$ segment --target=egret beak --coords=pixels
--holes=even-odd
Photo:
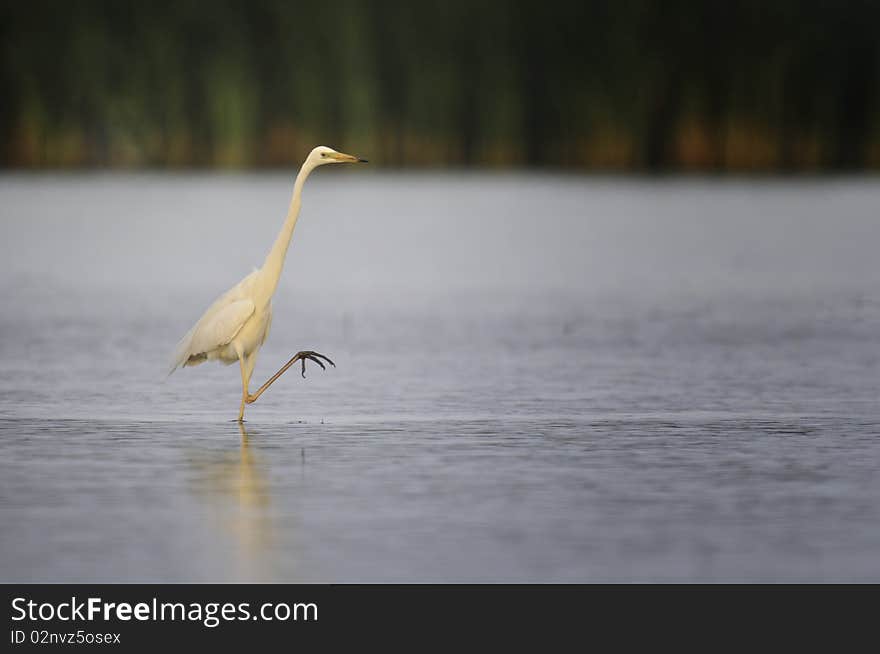
[[[336,152],[337,153],[330,153],[328,156],[340,162],[349,163],[367,163],[367,160],[348,154]]]

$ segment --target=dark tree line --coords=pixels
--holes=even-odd
[[[810,0],[535,2],[460,2],[228,0],[87,0],[0,2],[0,164],[9,167],[100,166],[289,166],[317,142],[365,153],[387,165],[521,165],[630,170],[814,170],[880,168],[880,1]]]

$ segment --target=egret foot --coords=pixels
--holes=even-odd
[[[332,366],[335,367],[335,363],[327,356],[313,351],[301,351],[291,360],[294,361],[298,358],[300,359],[302,367],[301,372],[303,378],[305,377],[306,365],[306,360],[312,361],[318,364],[323,371],[327,369],[320,359],[324,360]]]

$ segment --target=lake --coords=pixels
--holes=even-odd
[[[260,581],[347,582],[673,582],[880,581],[880,178],[729,179],[584,177],[547,174],[405,174],[353,169],[317,171],[306,185],[304,204],[277,295],[271,334],[257,361],[256,386],[299,350],[313,349],[332,357],[337,368],[292,370],[247,409],[245,425],[235,424],[241,390],[238,368],[209,364],[164,376],[172,347],[215,297],[261,263],[284,217],[294,174],[5,174],[0,180],[0,582],[113,582]]]

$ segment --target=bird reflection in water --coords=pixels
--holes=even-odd
[[[200,459],[197,463],[199,470],[197,492],[206,502],[207,514],[221,537],[217,547],[225,552],[231,552],[233,560],[225,562],[224,568],[233,581],[268,581],[274,578],[273,551],[274,533],[270,502],[270,495],[264,469],[258,456],[250,446],[250,435],[242,422],[237,424],[241,435],[240,448],[235,452],[225,452]]]

